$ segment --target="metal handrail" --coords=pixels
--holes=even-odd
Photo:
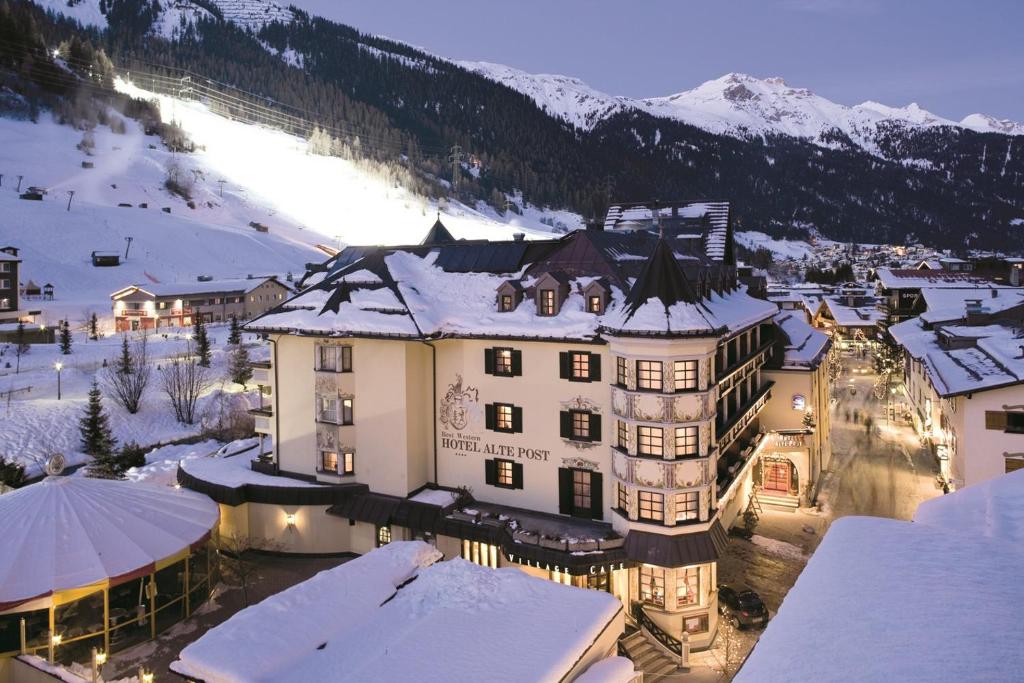
[[[675,638],[658,626],[646,613],[643,608],[643,604],[636,601],[633,605],[633,616],[642,629],[646,631],[660,644],[671,652],[680,657],[682,656],[682,645],[681,641]]]

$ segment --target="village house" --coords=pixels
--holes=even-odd
[[[21,272],[21,261],[18,248],[12,246],[0,247],[0,324],[9,323],[14,324],[19,322],[26,323],[32,323],[41,311],[21,309],[21,289],[19,279]]]
[[[140,285],[131,285],[115,292],[111,296],[116,332],[192,326],[197,316],[209,323],[224,322],[236,317],[240,321],[246,321],[262,314],[283,302],[292,290],[274,276],[227,280],[202,280],[194,282]]]
[[[444,240],[408,247],[349,248],[306,275],[301,293],[246,326],[271,340],[272,361],[253,378],[268,391],[271,403],[255,412],[257,431],[271,437],[272,450],[246,470],[203,461],[182,465],[178,481],[222,503],[222,531],[280,540],[288,552],[364,552],[393,540],[427,539],[446,555],[493,567],[513,566],[538,577],[612,593],[658,654],[679,658],[685,639],[695,649],[710,646],[717,628],[717,560],[726,545],[726,530],[758,494],[777,498],[780,504],[806,503],[827,457],[828,383],[820,368],[829,340],[808,326],[776,319],[777,305],[750,296],[738,281],[730,216],[716,204],[714,215],[690,206],[631,208],[625,225],[593,226],[556,240],[495,242]],[[769,419],[760,418],[773,399],[785,405]],[[691,214],[697,221],[670,221],[672,212]],[[784,396],[772,399],[773,382],[785,383]]]

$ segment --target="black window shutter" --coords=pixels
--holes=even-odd
[[[495,429],[496,423],[496,408],[494,404],[485,404],[485,428],[491,430]]]
[[[594,519],[603,519],[603,476],[600,472],[590,472],[591,498],[591,517]]]
[[[562,411],[560,414],[560,436],[563,438],[571,438],[572,434],[572,414],[568,411]]]
[[[573,512],[573,477],[572,470],[568,468],[559,468],[558,472],[559,480],[559,512],[570,516]]]
[[[559,377],[563,379],[569,379],[571,366],[570,355],[568,352],[560,352],[559,357]]]
[[[513,462],[512,467],[512,476],[513,488],[520,489],[524,488],[523,479],[523,467],[522,463]]]
[[[520,407],[513,406],[512,411],[512,430],[516,433],[522,433],[523,429],[522,422],[522,408]]]
[[[511,363],[512,373],[513,376],[522,376],[522,355],[520,350],[513,350],[512,353]]]
[[[591,413],[589,419],[589,441],[600,441],[602,432],[601,415],[593,413]]]
[[[485,373],[494,375],[495,369],[495,362],[494,349],[490,348],[486,348],[484,351],[485,359],[484,363],[485,365]]]
[[[485,468],[485,483],[489,485],[496,485],[497,481],[497,470],[496,461],[492,459],[484,460]]]
[[[589,353],[589,377],[590,381],[601,381],[601,358],[599,354]]]

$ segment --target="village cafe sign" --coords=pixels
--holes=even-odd
[[[557,565],[552,565],[547,562],[538,561],[534,560],[510,553],[506,553],[507,559],[511,562],[531,567],[549,571],[580,575],[584,573],[580,567],[573,567]],[[610,562],[612,563],[597,564],[589,566],[589,574],[594,575],[610,573],[617,570],[622,570],[626,569],[626,562]]]

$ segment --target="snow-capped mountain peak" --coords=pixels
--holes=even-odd
[[[966,128],[979,132],[988,132],[999,133],[1009,135],[1024,135],[1024,123],[1016,122],[1006,119],[998,119],[989,115],[978,113],[974,113],[963,118],[959,123],[960,126]]]

